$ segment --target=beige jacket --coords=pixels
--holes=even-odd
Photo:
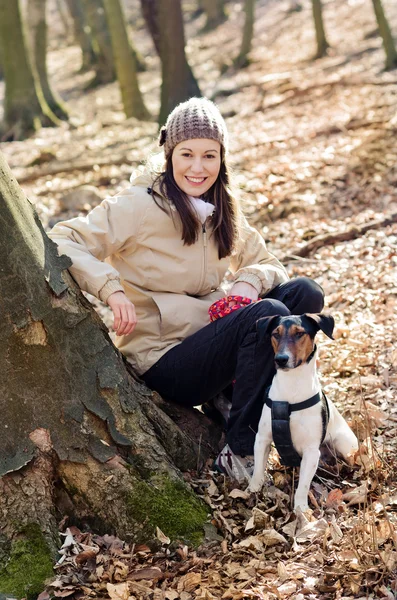
[[[248,225],[243,216],[241,220],[239,245],[233,256],[219,260],[218,253],[211,231],[210,219],[206,220],[206,232],[201,231],[197,242],[190,246],[184,245],[181,239],[181,229],[175,207],[171,204],[169,214],[161,210],[147,191],[152,184],[149,174],[137,176],[130,186],[114,197],[106,199],[86,216],[58,223],[48,235],[59,245],[59,254],[67,254],[72,260],[71,273],[82,289],[106,302],[112,292],[123,290],[135,306],[138,322],[133,334],[116,338],[116,345],[133,366],[138,374],[144,373],[167,351],[209,323],[208,307],[226,294],[220,286],[228,268],[235,276],[235,281],[244,281],[254,286],[261,295],[288,279],[285,269],[277,259],[267,251],[264,241],[257,231]]]

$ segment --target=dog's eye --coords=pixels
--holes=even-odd
[[[295,337],[299,339],[300,338],[304,336],[305,334],[305,332],[296,332],[295,335]]]
[[[272,332],[272,337],[276,339],[277,340],[281,338],[279,337],[281,337],[279,333],[275,332],[273,334]]]

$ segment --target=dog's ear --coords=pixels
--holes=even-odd
[[[317,330],[321,329],[329,338],[333,339],[333,331],[335,323],[334,319],[331,315],[321,314],[316,314],[306,313],[304,316],[314,323]]]
[[[265,317],[258,319],[256,324],[257,332],[261,338],[262,337],[270,333],[277,327],[280,317],[279,315],[272,315],[274,316]]]

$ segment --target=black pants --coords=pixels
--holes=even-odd
[[[187,406],[201,405],[215,396],[229,385],[235,379],[232,398],[232,406],[227,433],[227,441],[234,453],[241,455],[253,454],[254,440],[262,410],[264,390],[271,382],[274,372],[273,350],[268,335],[260,340],[256,330],[256,320],[266,316],[311,313],[321,312],[324,302],[323,290],[316,282],[307,278],[297,278],[276,287],[260,301],[247,306],[209,324],[169,351],[142,376],[148,386],[157,391],[165,398]]]

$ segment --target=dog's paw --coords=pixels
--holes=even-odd
[[[248,492],[253,493],[259,492],[262,488],[263,487],[264,479],[262,478],[258,480],[251,479],[251,480],[247,489]]]

